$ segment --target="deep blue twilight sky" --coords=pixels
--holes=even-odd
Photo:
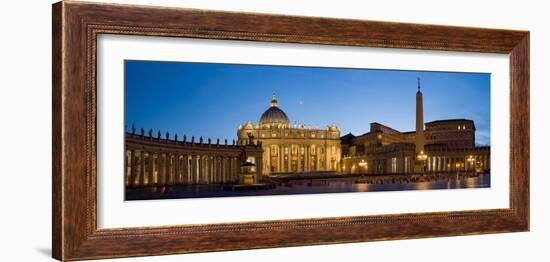
[[[324,128],[333,122],[341,129],[341,136],[351,132],[357,136],[368,131],[370,122],[379,122],[401,131],[413,131],[415,124],[415,94],[417,90],[417,77],[420,77],[424,101],[424,122],[443,119],[460,118],[474,119],[476,127],[476,144],[490,145],[490,74],[354,69],[218,64],[139,61],[125,61],[125,124],[129,130],[134,123],[136,130],[153,128],[155,133],[160,129],[163,135],[167,131],[173,135],[176,131],[181,139],[182,135],[217,139],[235,139],[238,126],[251,119],[255,124],[268,107],[273,91],[277,95],[280,107],[288,116],[292,124],[294,121]]]

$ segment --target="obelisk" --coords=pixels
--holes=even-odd
[[[424,132],[423,109],[423,95],[420,89],[420,80],[418,77],[418,90],[416,94],[416,122],[415,145],[415,162],[414,169],[415,173],[420,173],[424,172],[424,161],[418,157],[425,154],[424,150],[425,142]]]

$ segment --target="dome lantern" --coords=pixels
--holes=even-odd
[[[278,105],[278,103],[275,93],[273,93],[272,98],[270,104],[271,107],[277,107]]]
[[[282,126],[288,126],[290,122],[287,116],[278,106],[278,102],[276,97],[274,93],[273,95],[270,104],[270,108],[269,108],[262,114],[259,122],[259,126],[263,127],[266,126],[271,126],[275,127]]]

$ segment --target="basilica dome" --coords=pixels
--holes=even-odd
[[[272,126],[285,125],[289,126],[290,122],[286,114],[279,108],[278,107],[278,103],[276,98],[274,94],[271,100],[270,108],[265,111],[261,116],[259,123],[260,126],[264,126],[267,125]]]

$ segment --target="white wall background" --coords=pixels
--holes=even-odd
[[[531,233],[522,233],[440,238],[304,247],[270,249],[127,259],[122,261],[282,261],[294,259],[324,261],[396,261],[400,260],[415,261],[548,261],[550,256],[546,249],[550,240],[550,213],[547,202],[550,198],[550,190],[545,189],[550,183],[549,176],[544,168],[550,142],[547,134],[550,126],[546,112],[550,111],[550,82],[547,71],[550,66],[550,32],[545,1],[458,1],[390,0],[369,2],[357,0],[319,1],[276,0],[253,1],[238,0],[226,1],[187,1],[103,0],[109,2],[146,4],[240,11],[348,18],[530,30],[531,36]],[[49,261],[51,254],[51,12],[50,1],[6,1],[0,10],[0,70],[0,157],[2,184],[0,188],[0,238],[1,242],[0,261]]]

